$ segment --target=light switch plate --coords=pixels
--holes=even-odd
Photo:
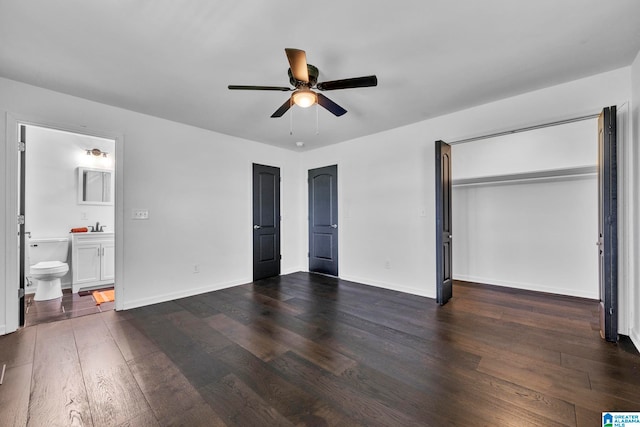
[[[133,210],[132,219],[142,220],[146,220],[149,219],[149,211],[146,209],[135,209]]]

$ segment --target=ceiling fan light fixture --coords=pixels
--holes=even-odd
[[[307,88],[302,88],[295,91],[292,95],[292,99],[295,104],[302,108],[307,108],[313,105],[317,102],[317,95],[312,91]]]

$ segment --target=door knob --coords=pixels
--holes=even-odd
[[[337,224],[332,224],[331,227],[335,229],[337,228]]]
[[[261,226],[259,225],[254,225],[253,228],[255,230],[261,229]]]

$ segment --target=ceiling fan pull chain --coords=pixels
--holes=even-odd
[[[293,117],[294,109],[291,109],[290,120],[290,135],[293,135]],[[290,98],[290,108],[292,105],[292,101]]]
[[[316,105],[316,135],[319,135],[319,106],[317,102]]]

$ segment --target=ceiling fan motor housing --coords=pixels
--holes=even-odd
[[[291,85],[297,88],[304,86],[310,88],[316,85],[319,74],[318,68],[310,64],[307,64],[308,73],[309,77],[309,82],[305,82],[296,80],[292,73],[291,68],[288,69],[288,73]]]

